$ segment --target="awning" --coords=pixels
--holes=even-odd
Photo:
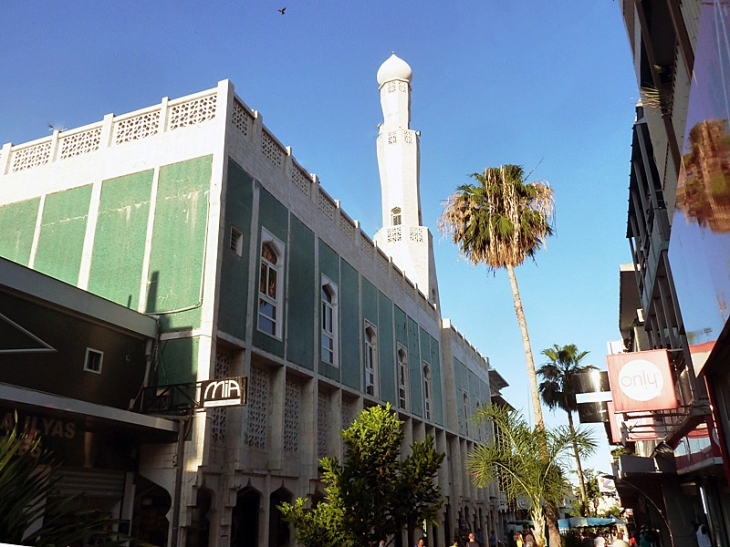
[[[145,436],[152,434],[150,440],[171,442],[177,438],[178,425],[177,421],[155,416],[147,415],[52,394],[0,383],[0,403],[27,410],[60,416],[85,422],[90,425],[115,426],[125,429],[135,431]]]

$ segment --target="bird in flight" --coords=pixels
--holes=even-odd
[[[278,10],[283,16],[285,14],[286,8],[287,7],[283,7]]]

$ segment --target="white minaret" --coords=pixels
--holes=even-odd
[[[419,187],[419,132],[410,129],[410,85],[412,70],[408,64],[393,53],[379,68],[377,75],[384,121],[379,127],[379,135],[377,139],[377,153],[381,184],[383,226],[374,237],[376,244],[393,258],[394,263],[412,280],[416,282],[420,290],[438,307],[439,297],[433,252],[432,236],[427,227],[422,226]]]

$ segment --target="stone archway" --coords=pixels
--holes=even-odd
[[[261,504],[261,494],[252,487],[246,487],[237,493],[236,504],[232,511],[231,528],[231,547],[246,547],[258,545],[259,529],[259,515]]]
[[[212,493],[207,488],[198,488],[196,496],[196,504],[191,511],[191,524],[186,530],[186,547],[209,547],[210,526],[209,515],[212,505]]]
[[[142,476],[138,476],[134,501],[133,519],[131,535],[141,542],[145,542],[160,547],[168,546],[169,522],[166,516],[171,507],[171,496],[165,489]]]
[[[282,547],[290,545],[291,535],[290,526],[282,517],[281,513],[277,507],[283,502],[291,503],[293,497],[291,493],[283,487],[282,487],[270,494],[269,517],[269,547]]]

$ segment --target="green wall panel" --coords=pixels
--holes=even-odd
[[[160,167],[151,250],[146,312],[164,314],[161,321],[164,329],[197,328],[200,324],[200,305],[203,277],[204,248],[207,234],[208,204],[211,179],[212,156],[206,156]]]
[[[156,377],[157,385],[165,385],[191,383],[197,381],[199,338],[184,338],[175,340],[169,340],[161,342],[160,354]],[[179,393],[173,393],[173,403],[186,403],[184,396]],[[188,394],[195,398],[194,389]]]
[[[397,306],[394,306],[394,314],[395,338],[397,342],[408,348],[408,341],[407,318],[406,313]]]
[[[103,297],[135,310],[138,308],[153,177],[153,170],[149,170],[103,181],[97,221],[88,290]]]
[[[467,381],[467,371],[465,365],[454,357],[455,393],[457,416],[459,431],[461,434],[465,434],[467,425],[465,408],[463,402],[463,396],[466,389]]]
[[[383,293],[377,292],[378,306],[378,338],[380,390],[381,399],[392,402],[396,407],[398,403],[396,394],[395,347],[393,333],[393,304]],[[363,308],[366,309],[366,283],[369,287],[373,286],[363,278]]]
[[[78,283],[80,265],[88,218],[89,206],[92,188],[90,184],[80,187],[47,195],[45,201],[42,218],[40,235],[34,263],[34,269],[73,285]]]
[[[338,298],[341,297],[341,293],[339,275],[339,257],[335,251],[320,239],[318,240],[318,261],[320,272],[333,282],[338,288]],[[321,360],[321,348],[318,341],[317,352],[319,363],[319,372],[328,378],[339,381],[341,380],[341,375],[340,368],[329,365]],[[317,296],[317,324],[318,334],[321,323],[321,318],[320,293],[318,289]],[[338,321],[343,317],[341,311],[338,315]],[[340,340],[340,357],[342,353],[341,338]],[[316,338],[319,340],[319,333]],[[317,281],[319,287],[319,278]]]
[[[483,406],[491,401],[491,394],[487,383],[480,380],[479,385],[480,392],[479,399],[482,405]]]
[[[444,418],[442,384],[442,368],[440,360],[439,342],[434,338],[429,336],[430,342],[430,350],[431,358],[430,362],[432,366],[432,380],[433,386],[432,390],[433,394],[432,413],[432,417],[433,421],[441,425],[445,424]]]
[[[422,367],[419,348],[419,327],[415,320],[409,317],[407,319],[409,372],[410,392],[411,412],[418,416],[424,416],[424,405],[422,387],[423,378]]]
[[[310,370],[314,370],[314,332],[318,293],[315,293],[315,254],[314,250],[315,240],[313,232],[294,216],[290,214],[290,238],[291,248],[289,254],[289,271],[287,323],[290,327],[287,335],[286,354],[288,360]]]
[[[479,400],[480,396],[479,389],[479,380],[476,374],[470,370],[468,371],[469,393],[469,415],[471,416],[475,413],[476,409],[476,404]]]
[[[253,179],[237,164],[229,159],[225,200],[225,218],[221,244],[223,248],[221,267],[220,292],[218,320],[219,329],[241,339],[245,338],[247,304],[248,298],[249,260],[251,249],[251,228],[253,200]],[[232,225],[242,232],[242,253],[239,257],[230,247],[231,229]]]
[[[23,265],[28,266],[37,219],[40,197],[0,206],[0,256]]]
[[[427,362],[429,366],[431,379],[431,420],[437,423],[442,423],[442,408],[441,377],[438,350],[438,345],[436,345],[436,352],[433,351],[434,344],[437,344],[425,329],[420,328],[420,349],[422,358],[424,362],[423,365]]]
[[[356,389],[364,385],[364,361],[361,361],[361,349],[364,345],[364,339],[361,332],[360,323],[359,280],[358,272],[343,259],[340,268],[339,304],[340,332],[340,358],[342,383]]]
[[[467,389],[466,378],[466,366],[458,359],[454,357],[454,368],[455,386],[458,392],[459,389],[465,390]]]
[[[406,349],[408,364],[412,361],[410,354],[408,340],[408,319],[406,313],[397,306],[393,306],[393,311],[394,331],[396,344],[394,354],[397,353],[398,348],[397,344],[401,344]],[[410,394],[413,389],[413,383],[418,384],[420,376],[412,376],[409,364],[409,375],[407,388],[409,391],[408,411],[412,411],[414,407],[420,399],[420,397],[415,402]]]
[[[289,214],[287,209],[257,182],[259,190],[259,215],[258,242],[255,250],[257,259],[256,274],[256,288],[258,286],[260,271],[258,265],[260,258],[262,228],[264,228],[286,246],[285,254],[290,255],[291,247],[288,242],[288,230]],[[253,343],[256,347],[280,357],[284,358],[284,342],[274,337],[259,331],[254,323]],[[287,326],[285,322],[286,310],[282,308],[282,333],[286,333]],[[287,293],[289,280],[283,274],[284,293]],[[258,322],[258,308],[256,307],[254,313],[254,321]],[[281,307],[286,307],[284,302]]]
[[[335,251],[320,239],[319,242],[319,262],[320,272],[333,282],[339,286],[339,257]]]

